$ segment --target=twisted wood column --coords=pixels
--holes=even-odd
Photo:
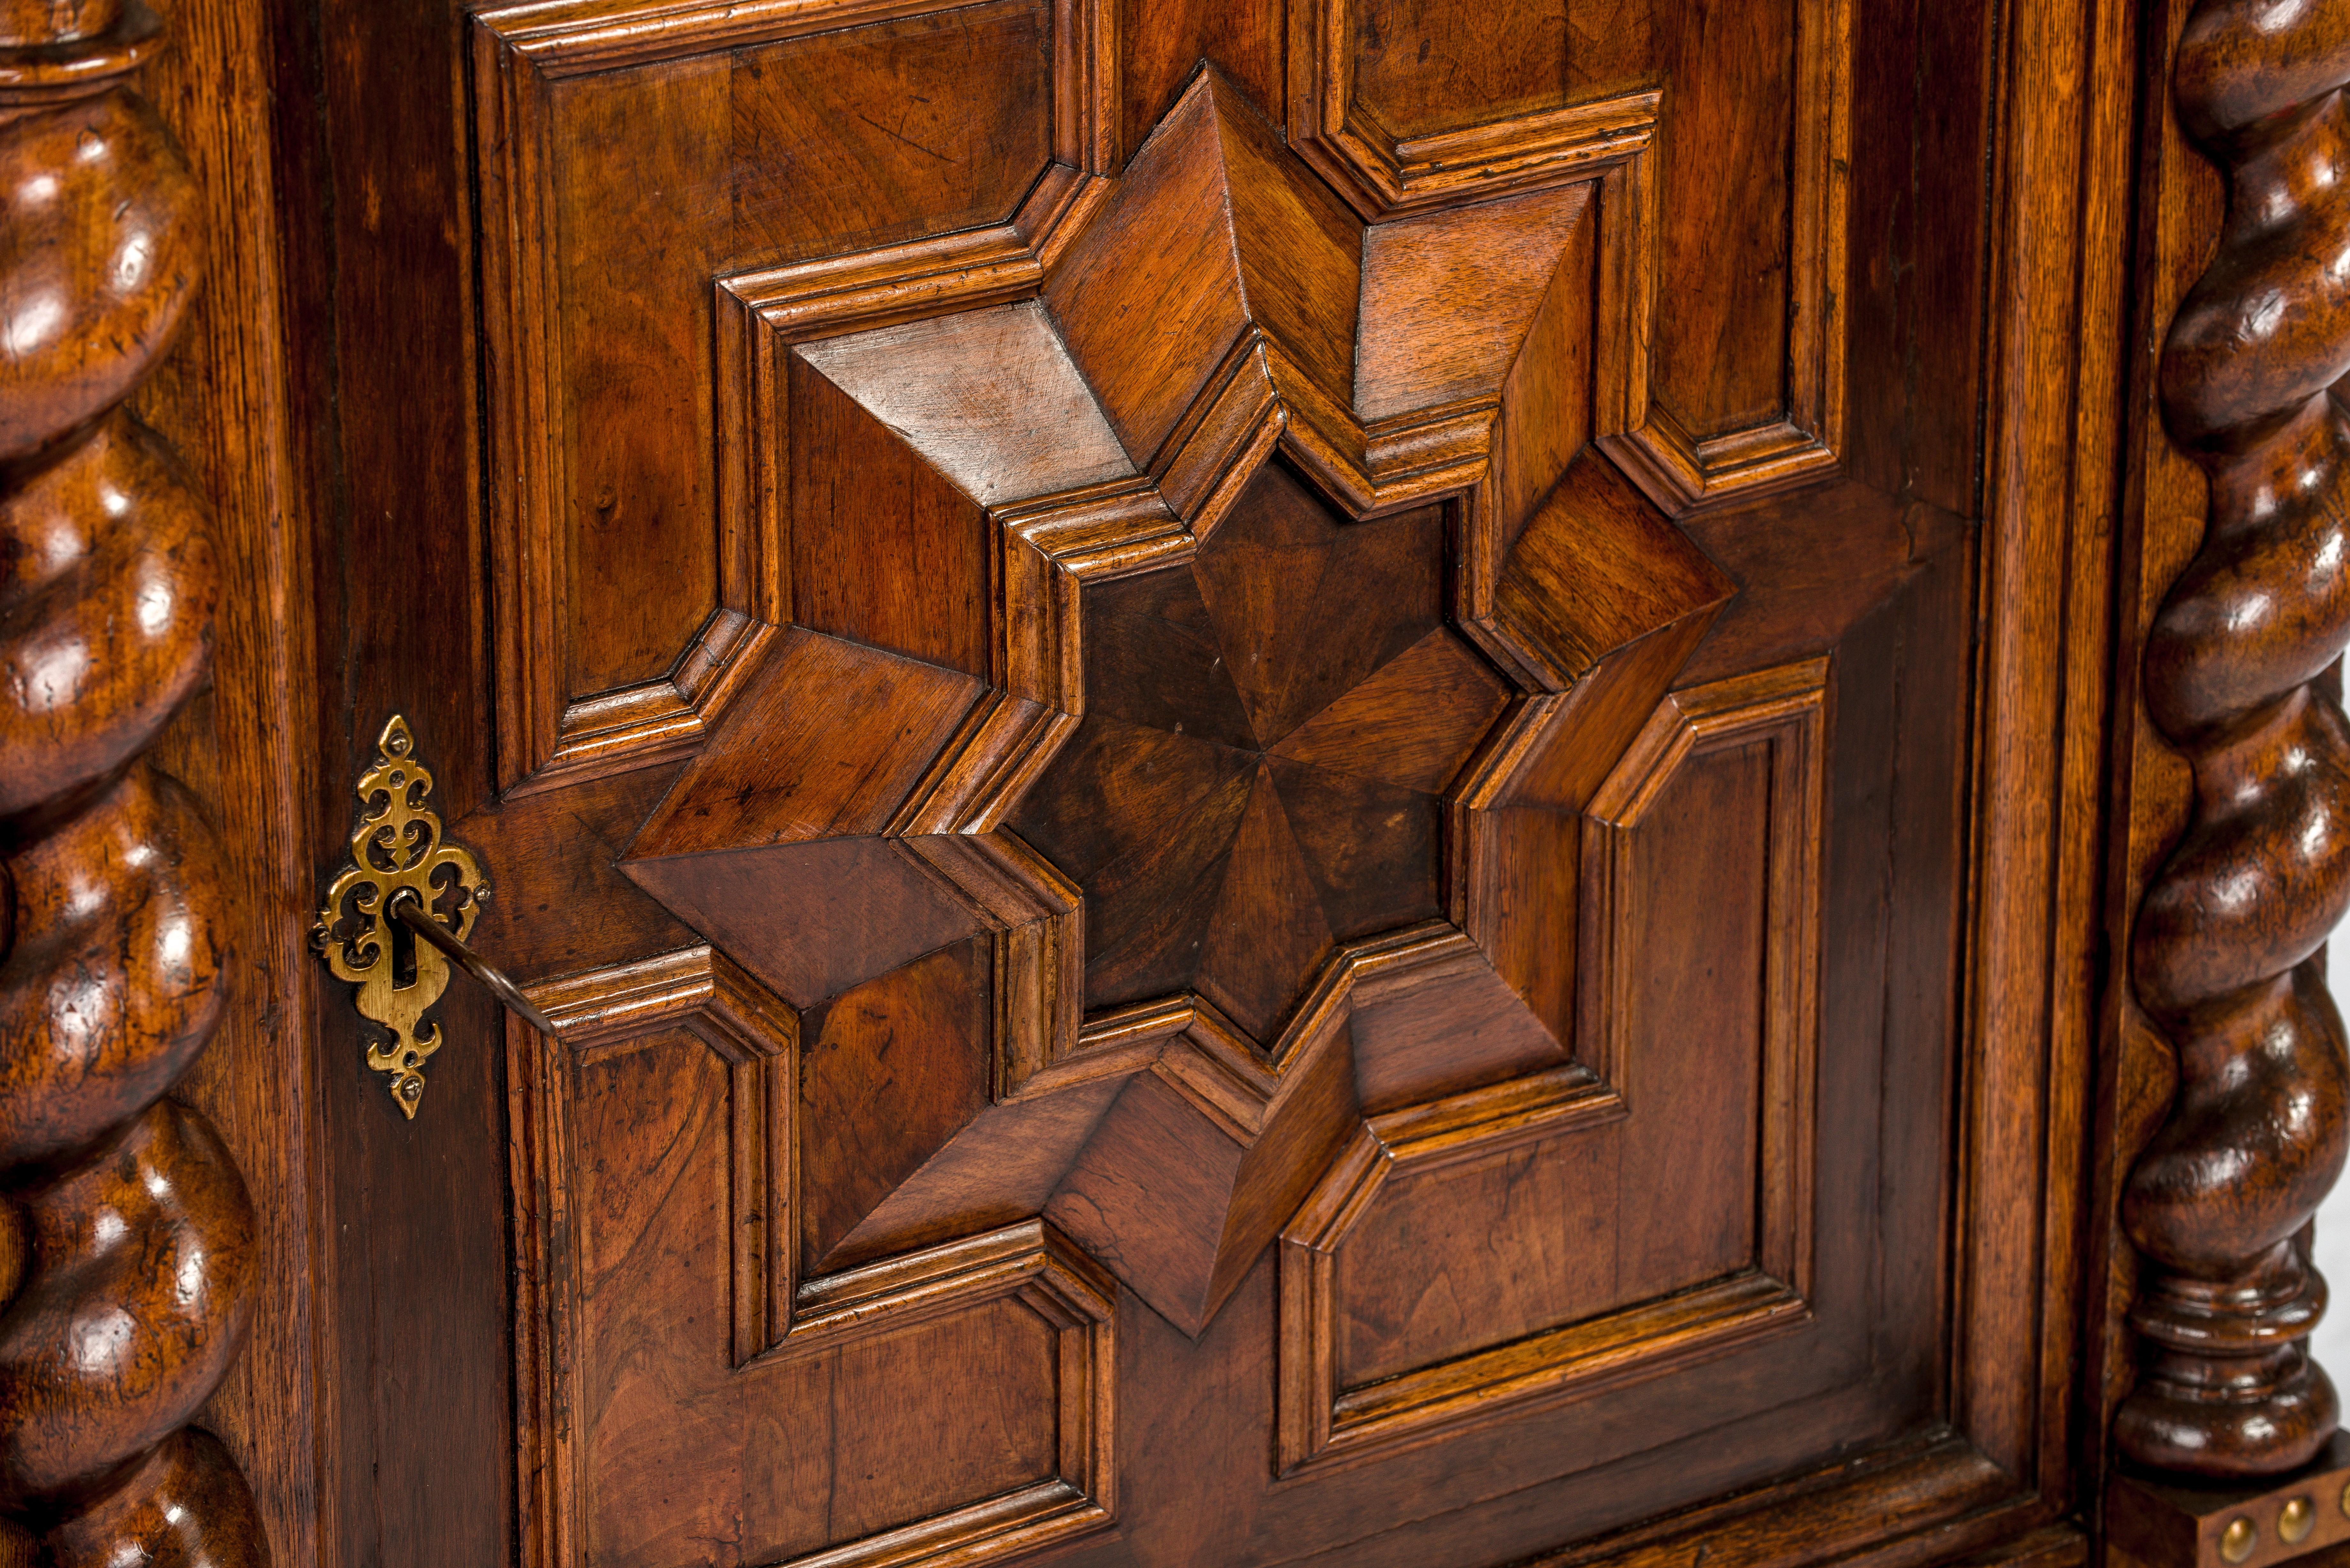
[[[2350,126],[2340,88],[2350,76],[2350,10],[2326,0],[2208,0],[2192,14],[2176,57],[2174,98],[2182,128],[2230,176],[2229,213],[2213,258],[2174,319],[2160,364],[2161,403],[2168,433],[2210,475],[2207,534],[2153,625],[2143,673],[2152,718],[2194,767],[2191,824],[2145,897],[2134,938],[2137,994],[2177,1046],[2180,1079],[2169,1116],[2134,1169],[2123,1199],[2126,1229],[2149,1266],[2131,1320],[2149,1344],[2141,1379],[2116,1422],[2122,1450],[2141,1462],[2220,1478],[2276,1474],[2309,1461],[2336,1427],[2337,1398],[2304,1347],[2326,1297],[2296,1238],[2341,1170],[2345,1152],[2344,1032],[2314,954],[2350,899],[2350,733],[2337,702],[2314,684],[2350,637],[2350,532],[2344,515],[2350,431],[2328,389],[2350,369]]]
[[[186,1425],[240,1348],[254,1289],[253,1214],[241,1177],[204,1118],[165,1096],[209,1038],[225,1001],[224,914],[214,839],[183,790],[143,758],[161,729],[204,680],[217,582],[203,503],[171,450],[121,406],[166,350],[199,276],[196,193],[176,141],[129,81],[161,29],[137,0],[0,0],[0,833],[7,897],[0,901],[0,1563],[258,1565],[268,1556],[246,1483],[216,1439]]]

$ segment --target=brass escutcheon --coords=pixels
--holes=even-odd
[[[390,1075],[390,1091],[405,1116],[413,1119],[424,1089],[423,1064],[442,1045],[441,1030],[422,1016],[441,997],[450,980],[450,962],[432,942],[418,940],[392,919],[392,903],[409,898],[443,931],[462,942],[492,892],[474,857],[464,848],[442,842],[442,822],[426,803],[434,784],[432,774],[415,756],[414,739],[403,718],[394,714],[380,734],[378,758],[355,786],[362,808],[350,839],[351,861],[331,884],[312,936],[332,973],[357,985],[356,1007],[390,1033],[390,1043],[369,1043],[368,1066]]]

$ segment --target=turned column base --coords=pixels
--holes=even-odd
[[[2338,1426],[2339,1402],[2328,1377],[2307,1355],[2307,1337],[2324,1313],[2328,1293],[2322,1275],[2308,1263],[2296,1240],[2286,1240],[2226,1282],[2157,1270],[2151,1273],[2129,1320],[2150,1351],[2136,1386],[2116,1413],[2113,1435],[2123,1457],[2152,1469],[2239,1485],[2298,1471],[2318,1459]]]
[[[2237,1481],[2299,1471],[2320,1457],[2338,1426],[2338,1399],[2329,1379],[2297,1342],[2251,1356],[2226,1359],[2164,1353],[2154,1357],[2115,1419],[2117,1446],[2134,1460],[2160,1470]]]

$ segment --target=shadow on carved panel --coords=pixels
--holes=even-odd
[[[1101,1526],[1114,1516],[1115,1289],[1097,1267],[1035,1220],[795,1286],[784,1230],[795,1210],[795,1075],[805,1069],[793,1011],[720,953],[700,947],[535,988],[562,1036],[550,1043],[516,1025],[509,1036],[510,1073],[533,1135],[516,1149],[516,1189],[545,1195],[523,1229],[522,1367],[542,1450],[528,1457],[532,1516],[547,1562],[667,1561],[725,1538],[744,1563],[890,1563],[955,1552],[1001,1556]],[[941,1368],[946,1375],[910,1386],[906,1365]],[[910,1442],[929,1460],[905,1463]]]
[[[1390,1450],[1467,1421],[1661,1373],[1805,1321],[1809,1275],[1825,661],[1816,660],[1682,691],[1666,700],[1601,787],[1583,821],[1582,1061],[1373,1116],[1284,1232],[1278,1444],[1284,1469]],[[1718,912],[1701,927],[1673,917],[1696,902]],[[1495,1256],[1519,1260],[1506,1272],[1479,1265]]]
[[[873,271],[767,273],[720,285],[735,381],[721,405],[746,429],[722,449],[753,535],[782,540],[793,622],[754,659],[728,711],[627,851],[626,875],[796,1007],[823,1011],[820,1095],[846,1144],[807,1160],[799,1267],[837,1270],[1038,1208],[1171,1321],[1199,1333],[1356,1122],[1364,1082],[1389,1099],[1436,1093],[1568,1061],[1573,1020],[1532,944],[1574,924],[1574,888],[1546,869],[1579,812],[1728,596],[1729,583],[1609,463],[1587,451],[1599,203],[1587,183],[1367,228],[1212,72],[1201,77],[1128,167],[1043,244],[1026,298],[1002,271],[970,269],[962,309],[923,251],[897,253],[925,303],[912,314]],[[917,1127],[858,1113],[897,1097],[846,1020],[909,1006],[923,1074],[951,1076]],[[1447,282],[1474,265],[1490,277],[1467,317]],[[1458,1004],[1482,1020],[1462,1052],[1440,1046]],[[1357,1010],[1374,1060],[1357,1069]]]
[[[1639,323],[1639,351],[1621,365],[1622,404],[1604,410],[1598,431],[1646,491],[1673,512],[1810,483],[1834,472],[1843,442],[1842,282],[1850,130],[1846,0],[1766,0],[1694,20],[1683,0],[1529,5],[1518,0],[1327,0],[1289,7],[1284,116],[1289,142],[1358,213],[1375,221],[1596,176],[1610,189],[1608,247],[1617,315]],[[1461,114],[1458,82],[1480,83],[1475,114]]]
[[[496,569],[501,787],[536,790],[691,751],[728,701],[765,630],[793,618],[778,535],[744,531],[731,514],[709,452],[725,436],[712,391],[727,372],[711,327],[710,279],[899,245],[953,244],[975,225],[1011,223],[1080,189],[1106,157],[1110,84],[1095,7],[1028,0],[934,5],[698,4],[665,9],[657,26],[638,26],[594,0],[557,0],[473,12],[473,117],[483,165],[482,313],[489,399],[490,544]]]

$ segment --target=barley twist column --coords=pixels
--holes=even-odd
[[[2190,825],[2146,895],[2136,928],[2134,965],[2138,998],[2178,1048],[2176,1102],[2125,1189],[2124,1225],[2147,1264],[2132,1318],[2148,1351],[2139,1383],[2116,1421],[2122,1450],[2143,1463],[2213,1477],[2272,1475],[2309,1461],[2336,1428],[2337,1398],[2304,1348],[2326,1294],[2294,1240],[2340,1172],[2345,1154],[2344,1033],[2314,954],[2350,899],[2350,730],[2338,705],[2314,683],[2350,638],[2350,490],[2344,482],[2350,432],[2328,389],[2350,369],[2350,128],[2340,88],[2350,76],[2350,7],[2331,0],[2208,0],[2193,13],[2178,47],[2173,87],[2181,126],[2230,178],[2229,211],[2213,258],[2174,319],[2159,367],[2167,431],[2210,475],[2207,534],[2152,627],[2143,680],[2153,720],[2193,766],[2195,799]]]
[[[167,348],[199,276],[196,194],[176,141],[130,83],[161,29],[137,0],[0,0],[0,1563],[261,1565],[268,1553],[247,1486],[217,1440],[187,1424],[241,1347],[255,1285],[252,1210],[239,1174],[204,1118],[165,1096],[211,1035],[225,1002],[223,895],[214,839],[183,790],[144,758],[159,732],[205,678],[217,579],[203,503],[172,451],[122,407]]]

